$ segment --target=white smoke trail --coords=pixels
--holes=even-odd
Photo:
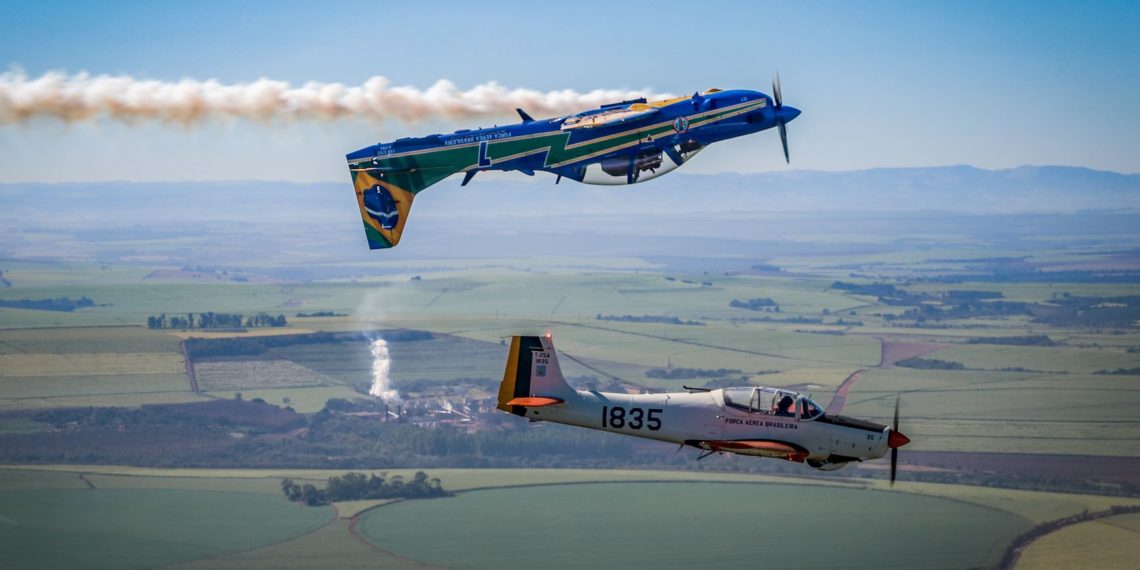
[[[527,89],[509,89],[491,81],[462,92],[453,82],[441,79],[424,91],[410,86],[392,86],[388,78],[376,76],[355,87],[337,83],[309,82],[296,87],[287,82],[262,78],[250,83],[224,84],[215,80],[182,79],[176,82],[138,79],[128,76],[50,73],[31,79],[20,70],[0,74],[0,125],[25,122],[41,116],[71,123],[103,117],[129,124],[147,121],[192,125],[217,119],[290,120],[330,121],[349,118],[376,121],[391,119],[412,122],[427,119],[483,118],[511,115],[518,106],[536,116],[569,114],[607,103],[644,96],[667,97],[643,92],[599,89],[584,93],[571,90],[539,91]]]
[[[383,339],[377,339],[372,341],[370,349],[373,360],[372,365],[372,376],[373,382],[368,394],[381,398],[386,404],[397,404],[402,401],[397,391],[390,388],[390,381],[389,374],[391,362],[387,342]]]

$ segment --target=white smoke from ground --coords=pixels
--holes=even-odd
[[[103,117],[129,124],[152,121],[189,126],[213,120],[250,119],[265,122],[281,120],[329,121],[348,118],[378,121],[393,119],[410,122],[428,119],[458,119],[499,117],[513,114],[515,108],[522,108],[535,116],[565,115],[608,103],[644,96],[659,97],[667,96],[627,90],[595,90],[583,93],[572,90],[541,91],[526,89],[509,89],[492,81],[464,91],[444,78],[425,90],[407,86],[392,86],[389,79],[376,75],[358,86],[310,82],[295,87],[288,82],[263,78],[249,83],[224,84],[216,80],[157,81],[126,76],[50,73],[32,79],[20,70],[0,74],[0,125],[25,122],[42,116],[70,123]]]
[[[372,357],[372,384],[368,394],[381,398],[387,404],[397,404],[402,401],[397,391],[390,388],[390,366],[391,362],[387,342],[383,339],[376,339],[371,342],[370,350]]]

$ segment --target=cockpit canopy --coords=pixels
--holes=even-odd
[[[757,387],[724,388],[723,393],[725,405],[731,408],[755,414],[762,414],[782,417],[797,418],[803,420],[813,420],[823,415],[823,408],[811,399],[798,393],[774,388]]]

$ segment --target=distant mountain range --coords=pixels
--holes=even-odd
[[[798,171],[745,174],[690,175],[677,172],[642,184],[610,187],[586,186],[567,181],[555,186],[553,177],[541,174],[533,178],[478,175],[469,186],[460,188],[458,175],[424,191],[417,199],[411,219],[491,217],[529,217],[581,215],[657,214],[675,216],[705,212],[768,212],[867,211],[890,212],[930,210],[977,213],[1062,212],[1140,208],[1140,175],[1058,166],[1028,166],[1002,170],[987,170],[966,166],[918,168],[886,168],[844,172]],[[289,181],[25,183],[0,184],[0,220],[9,223],[84,221],[94,226],[130,222],[142,224],[182,220],[202,222],[238,221],[332,223],[355,218],[356,208],[347,174],[343,182],[295,183]]]

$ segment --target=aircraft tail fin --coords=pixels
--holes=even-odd
[[[512,336],[507,363],[498,395],[498,409],[519,415],[524,417],[527,407],[554,405],[560,403],[576,392],[564,380],[551,337],[547,335],[542,337],[532,336]]]
[[[373,249],[391,248],[398,244],[402,236],[415,195],[421,191],[466,167],[465,163],[457,161],[430,165],[420,165],[416,163],[390,164],[394,161],[378,161],[362,157],[357,158],[361,151],[349,155],[349,165],[360,213],[369,247]]]

